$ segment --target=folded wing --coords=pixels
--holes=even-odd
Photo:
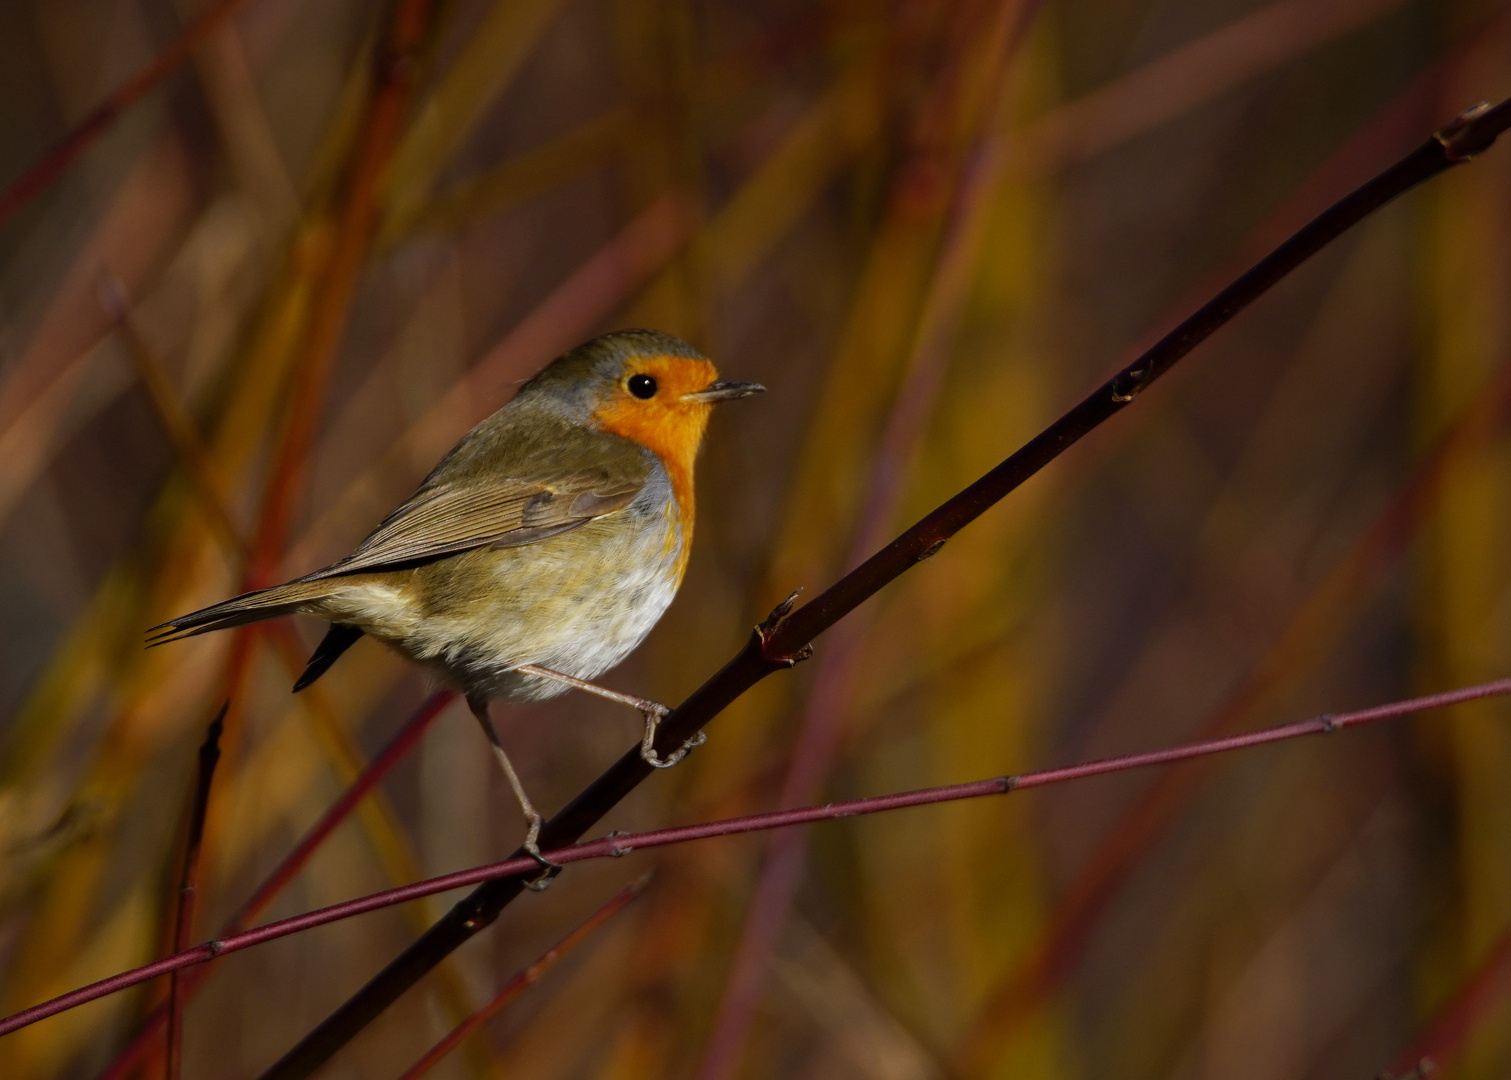
[[[483,547],[514,547],[538,542],[626,508],[644,487],[645,475],[615,475],[615,471],[588,470],[539,480],[497,479],[461,484],[432,480],[388,516],[350,556],[289,583],[248,593],[161,624],[148,632],[153,645],[297,611],[329,594],[335,580],[351,575],[403,568]]]

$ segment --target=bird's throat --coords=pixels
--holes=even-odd
[[[684,549],[689,548],[694,517],[694,461],[709,419],[710,405],[678,402],[661,408],[642,402],[619,401],[600,409],[593,415],[597,425],[603,430],[635,442],[656,454],[667,471],[680,514]]]

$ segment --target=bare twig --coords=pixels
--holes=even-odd
[[[176,903],[173,942],[174,953],[184,952],[191,938],[197,897],[198,863],[213,775],[220,756],[219,743],[229,705],[223,704],[208,728],[206,737],[199,749],[196,785],[192,800]],[[166,1080],[178,1080],[181,1073],[182,1013],[184,1001],[180,993],[179,974],[176,970],[170,977],[167,1006],[166,1061]]]
[[[1511,677],[1486,683],[1343,713],[1328,714],[1245,733],[1063,767],[956,784],[632,834],[612,833],[599,839],[542,851],[551,862],[566,864],[703,840],[1008,793],[1177,762],[1317,735],[1491,697],[1511,695]],[[86,986],[0,1020],[0,1036],[75,1007],[166,974],[203,963],[220,956],[348,918],[480,882],[521,882],[539,875],[540,863],[534,856],[517,855],[501,862],[460,871],[336,904],[217,939]]]
[[[1483,151],[1511,124],[1511,102],[1469,110],[1409,154],[1331,206],[1222,291],[1179,326],[995,468],[944,503],[795,613],[790,601],[777,607],[738,654],[662,721],[656,750],[666,754],[694,735],[740,695],[767,676],[808,656],[811,641],[907,570],[936,553],[948,539],[1119,411],[1190,351],[1317,252],[1369,214],[1405,192]],[[263,1080],[304,1080],[424,974],[493,920],[523,888],[516,879],[493,880],[464,899],[263,1075]],[[543,826],[541,847],[560,849],[579,837],[653,771],[634,747]]]
[[[533,962],[510,977],[491,1000],[454,1028],[403,1074],[398,1080],[418,1080],[469,1036],[494,1016],[512,1000],[537,982],[563,957],[582,943],[617,913],[642,893],[649,884],[653,874],[649,871],[619,891],[604,904]]]

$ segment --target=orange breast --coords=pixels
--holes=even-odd
[[[672,357],[659,357],[638,363],[637,369],[656,378],[659,388],[655,397],[644,401],[622,393],[593,413],[598,427],[648,448],[657,455],[669,475],[680,521],[682,548],[678,569],[679,579],[690,552],[694,520],[694,462],[712,409],[708,403],[682,401],[682,395],[707,388],[718,376],[709,361]]]

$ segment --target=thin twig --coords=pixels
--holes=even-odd
[[[1008,793],[1178,762],[1316,735],[1493,697],[1511,695],[1511,677],[1481,684],[1347,712],[1319,716],[1244,733],[1062,767],[955,784],[631,834],[612,833],[599,839],[543,850],[542,855],[554,863],[567,864],[691,842]],[[485,882],[522,881],[539,875],[540,863],[535,856],[517,855],[504,861],[445,875],[339,903],[209,941],[166,958],[101,980],[0,1020],[0,1037],[56,1014],[168,973],[207,962],[220,956],[348,918],[466,886]]]
[[[475,1031],[488,1021],[517,996],[540,980],[558,961],[581,944],[613,916],[641,894],[650,883],[654,872],[648,871],[620,891],[533,962],[513,975],[491,1000],[458,1025],[437,1043],[401,1076],[398,1080],[418,1080]]]
[[[140,70],[88,113],[32,167],[0,192],[0,226],[9,220],[18,210],[60,177],[80,154],[109,129],[120,116],[186,62],[197,49],[229,19],[247,0],[219,0]]]
[[[176,903],[173,942],[174,953],[184,952],[191,938],[197,897],[199,857],[214,771],[220,757],[219,743],[229,705],[223,704],[208,728],[205,740],[199,749],[196,785],[193,795]],[[180,974],[176,971],[170,976],[167,1009],[166,1054],[165,1080],[179,1080],[181,1071],[182,1015],[184,1000],[180,993]]]
[[[1408,155],[1334,204],[1251,268],[1169,334],[995,468],[951,498],[802,608],[792,612],[790,600],[776,608],[739,653],[662,721],[656,750],[666,754],[694,735],[740,695],[773,672],[786,669],[809,654],[810,642],[911,567],[935,554],[956,533],[1124,407],[1189,352],[1309,258],[1369,214],[1418,185],[1484,151],[1511,123],[1511,101],[1467,111]],[[262,1080],[304,1080],[435,965],[491,922],[523,889],[515,879],[488,883],[460,902],[263,1075]],[[629,751],[542,827],[541,847],[560,849],[578,838],[653,771],[635,747]]]

